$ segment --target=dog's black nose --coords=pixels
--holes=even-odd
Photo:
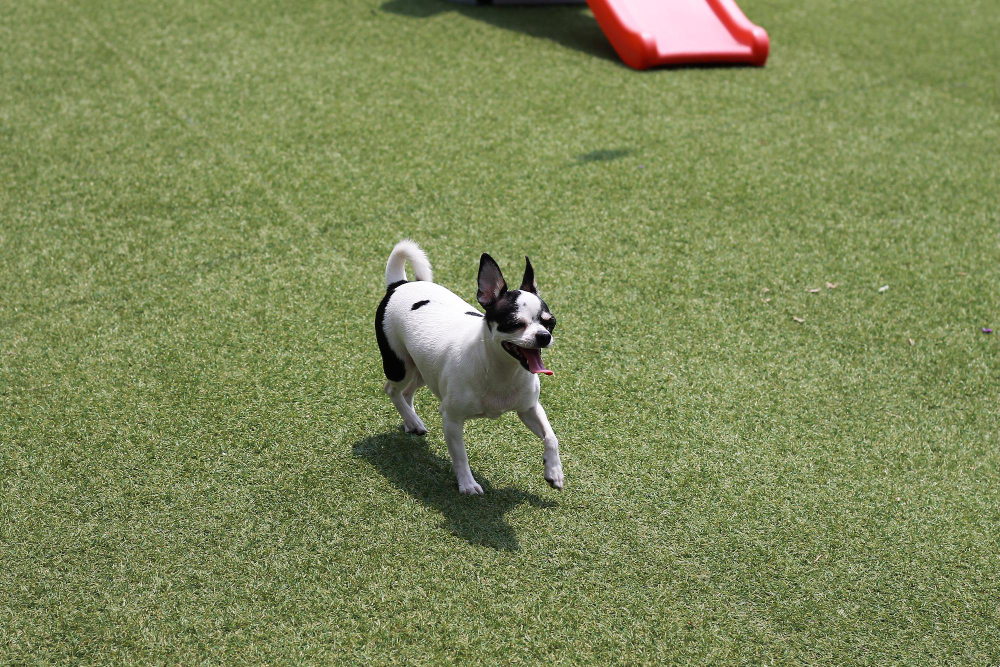
[[[540,332],[535,335],[537,345],[540,347],[546,347],[551,342],[552,338],[551,334],[547,332]]]

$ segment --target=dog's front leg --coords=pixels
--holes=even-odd
[[[518,413],[519,418],[534,434],[541,438],[544,446],[543,461],[545,468],[545,479],[554,489],[563,490],[564,480],[558,446],[558,441],[551,427],[544,410],[540,403],[536,403],[532,408]]]
[[[463,437],[464,420],[451,417],[446,411],[442,410],[443,431],[459,486],[460,493],[480,495],[484,493],[482,488],[476,481],[473,476],[469,465]]]

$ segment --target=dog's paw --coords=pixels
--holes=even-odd
[[[545,480],[552,488],[562,491],[564,487],[564,478],[561,463],[558,463],[550,468],[546,463]]]
[[[468,482],[459,482],[459,490],[461,494],[472,495],[483,495],[484,493],[483,488],[473,479]]]
[[[418,416],[413,422],[404,423],[404,429],[406,433],[418,435],[425,435],[427,432],[426,426]]]
[[[404,426],[405,433],[421,436],[426,434],[427,430],[425,426],[421,423],[420,424],[411,426],[409,425]]]

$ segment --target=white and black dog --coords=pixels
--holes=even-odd
[[[564,482],[557,439],[538,400],[540,389],[538,374],[552,374],[542,363],[540,350],[551,345],[556,321],[538,292],[529,258],[519,290],[509,290],[497,263],[485,252],[480,259],[477,299],[486,312],[484,316],[448,289],[433,283],[431,267],[425,253],[413,242],[405,239],[394,246],[386,266],[386,293],[376,311],[375,329],[387,382],[383,388],[403,418],[405,432],[424,435],[427,429],[412,407],[415,392],[425,383],[439,399],[445,437],[461,494],[483,494],[483,490],[471,474],[463,438],[464,421],[477,418],[496,418],[513,409],[525,425],[543,441],[544,477],[552,487],[561,490]],[[416,281],[406,281],[405,261],[411,264]]]

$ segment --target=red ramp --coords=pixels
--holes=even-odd
[[[621,59],[630,67],[641,70],[658,65],[713,63],[741,63],[763,66],[769,53],[769,39],[765,30],[749,21],[733,0],[586,0],[595,17]]]

